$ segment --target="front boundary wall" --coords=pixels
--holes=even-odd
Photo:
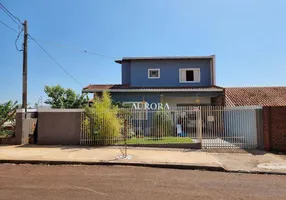
[[[81,117],[83,110],[79,109],[52,109],[48,110],[38,110],[38,129],[37,144],[46,145],[79,145],[80,143],[81,121]]]
[[[154,137],[152,134],[153,118],[157,115],[157,111],[148,112],[142,111],[138,111],[131,112],[132,116],[136,116],[138,120],[131,119],[127,121],[126,136],[130,139],[128,145],[139,146],[145,145],[144,140],[147,145],[161,147],[171,147],[183,148],[187,145],[191,148],[244,148],[248,149],[259,148],[264,148],[264,140],[268,141],[264,134],[262,124],[262,112],[265,120],[265,114],[260,107],[227,107],[217,106],[215,107],[194,107],[168,111],[171,113],[163,116],[171,118],[172,129],[168,135],[164,136],[166,129],[167,121],[160,117],[156,120],[162,120],[163,126],[159,126],[156,130],[160,131],[160,138],[165,137],[166,140],[162,140],[162,143],[153,141]],[[36,135],[34,143],[44,145],[102,145],[102,141],[98,142],[85,131],[89,130],[84,123],[86,119],[83,109],[51,109],[41,110],[35,111],[36,121]],[[27,138],[23,126],[25,123],[23,117],[23,113],[18,113],[17,118],[17,125],[16,137],[19,144],[27,144]],[[122,138],[125,133],[121,133],[120,138],[115,138],[117,143],[109,143],[106,145],[123,145]],[[181,137],[187,137],[191,138],[192,143],[186,143],[189,141]],[[105,141],[111,141],[115,139],[110,137]],[[177,128],[177,124],[181,124],[180,131]]]
[[[286,151],[286,106],[277,106],[273,107],[263,107],[263,123],[264,143],[264,150],[269,151],[269,150],[278,151]]]

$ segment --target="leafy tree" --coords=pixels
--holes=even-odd
[[[112,104],[112,101],[109,93],[105,91],[102,96],[101,98],[94,99],[94,101],[91,107],[85,107],[86,114],[88,118],[85,121],[85,125],[87,128],[87,130],[91,136],[95,138],[100,144],[113,144],[121,136],[121,132],[123,121],[119,116],[119,111],[118,107]]]
[[[14,101],[8,101],[8,102],[1,104],[0,105],[0,128],[4,122],[10,120],[14,120],[14,116],[17,108],[19,108],[18,102],[17,101],[13,102]]]
[[[158,138],[164,137],[172,135],[172,127],[173,129],[172,123],[171,116],[169,112],[163,109],[164,110],[158,110],[155,114],[152,120],[152,124],[151,133],[153,137]]]
[[[45,86],[45,88],[44,90],[48,97],[49,97],[45,102],[46,104],[51,105],[52,108],[82,108],[86,105],[88,104],[88,97],[83,95],[76,94],[72,89],[65,89],[60,86],[61,85],[58,85],[54,86]]]
[[[124,107],[123,106],[122,102],[112,100],[112,105],[116,106],[120,108]]]

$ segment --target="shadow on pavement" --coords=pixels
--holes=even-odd
[[[80,146],[64,145],[39,145],[31,144],[28,144],[24,145],[14,146],[17,148],[59,148],[63,150],[80,150],[84,149],[89,150],[97,149],[110,148],[107,146]]]
[[[218,153],[232,153],[259,155],[263,155],[269,153],[269,152],[261,150],[255,149],[251,149],[231,148],[216,148],[196,149],[192,149],[172,148],[162,148],[142,147],[127,147],[127,149],[138,150],[146,150],[167,151],[172,151],[191,152],[197,152]],[[125,147],[121,146],[79,146],[59,145],[44,145],[26,144],[28,145],[24,145],[14,146],[17,148],[59,148],[62,150],[77,151],[85,149],[85,150],[104,149],[121,149]],[[279,152],[270,152],[276,154],[282,154]],[[283,154],[286,155],[285,151]]]

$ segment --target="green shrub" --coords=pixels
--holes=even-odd
[[[103,94],[101,98],[95,99],[95,100],[91,107],[86,107],[85,109],[87,117],[87,118],[84,123],[88,130],[87,130],[91,136],[92,137],[96,139],[99,143],[104,144],[112,144],[118,140],[120,138],[121,134],[121,130],[123,125],[123,121],[119,116],[119,110],[117,106],[112,105],[112,101],[109,93],[107,92],[103,92]]]
[[[164,137],[172,135],[172,133],[173,127],[170,113],[164,110],[158,110],[153,117],[152,122],[151,132],[151,136],[158,138]]]
[[[0,138],[11,137],[15,137],[15,131],[13,130],[5,130],[0,128]]]

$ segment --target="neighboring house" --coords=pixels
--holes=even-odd
[[[229,87],[225,88],[225,102],[226,106],[280,106],[286,106],[286,87]]]
[[[124,58],[121,60],[116,60],[115,62],[121,65],[122,76],[122,84],[110,85],[100,85],[94,84],[83,88],[82,93],[93,93],[95,98],[101,95],[103,91],[109,91],[114,101],[125,103],[143,102],[154,103],[168,103],[170,107],[178,106],[211,105],[224,105],[224,89],[220,87],[216,86],[215,65],[215,55],[209,56],[187,57],[136,57]]]

